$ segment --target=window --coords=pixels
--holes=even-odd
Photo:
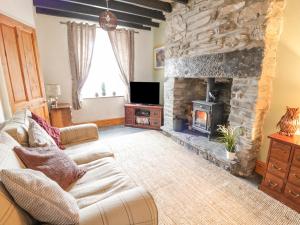
[[[97,29],[96,33],[96,37],[93,56],[90,70],[88,78],[84,86],[81,94],[83,98],[89,98],[105,96],[124,96],[125,92],[125,86],[122,81],[120,77],[120,71],[115,57],[112,48],[107,32],[101,29]]]

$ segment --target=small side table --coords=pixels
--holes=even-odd
[[[50,117],[51,125],[55,127],[61,128],[62,127],[71,126],[72,124],[72,118],[71,109],[71,105],[67,103],[59,103],[56,107],[52,107],[50,110]]]

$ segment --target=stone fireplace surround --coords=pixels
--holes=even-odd
[[[265,115],[269,107],[270,101],[272,82],[275,73],[277,45],[280,37],[282,14],[285,4],[285,0],[190,0],[188,5],[175,4],[173,12],[166,15],[168,28],[167,35],[164,92],[164,122],[163,131],[175,140],[202,155],[207,159],[239,176],[250,176],[255,168],[257,153],[260,148],[262,137],[262,128]],[[213,77],[217,79],[231,79],[231,95],[228,121],[231,126],[238,126],[243,128],[244,132],[239,140],[237,158],[234,162],[226,160],[224,147],[219,143],[210,142],[204,137],[186,134],[181,134],[173,131],[173,118],[183,114],[183,105],[192,100],[200,100],[206,90],[203,86],[203,79]]]
[[[240,164],[244,162],[245,168],[254,168],[256,159],[256,140],[252,140],[253,122],[255,120],[256,110],[255,103],[258,96],[258,83],[262,68],[261,65],[263,53],[261,48],[254,48],[250,50],[234,51],[236,52],[191,57],[168,60],[166,66],[165,73],[165,91],[164,122],[163,131],[176,137],[182,144],[195,146],[192,149],[200,153],[206,158],[212,161],[235,174],[239,174],[242,169]],[[240,140],[238,148],[239,150],[239,163],[226,160],[224,147],[218,143],[212,143],[205,138],[186,134],[176,134],[173,130],[173,119],[176,117],[184,117],[184,105],[194,100],[204,100],[206,93],[206,85],[204,79],[210,77],[215,77],[216,81],[221,80],[232,79],[231,90],[231,96],[228,121],[233,126],[238,126],[243,127],[245,134]],[[189,138],[189,143],[184,143],[185,138]],[[219,97],[222,98],[222,92]]]

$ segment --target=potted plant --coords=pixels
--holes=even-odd
[[[102,82],[101,88],[102,92],[102,96],[106,96],[106,87],[104,82]]]
[[[240,127],[235,127],[227,126],[227,127],[223,125],[218,125],[218,129],[217,130],[220,134],[221,135],[218,139],[219,141],[225,145],[225,147],[227,155],[227,159],[232,160],[234,160],[235,159],[236,149],[237,140],[239,136],[241,133],[241,131]]]

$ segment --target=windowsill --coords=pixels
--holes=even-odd
[[[121,95],[119,96],[106,96],[92,97],[87,97],[83,98],[84,100],[87,99],[95,99],[110,98],[123,98],[125,97]]]

